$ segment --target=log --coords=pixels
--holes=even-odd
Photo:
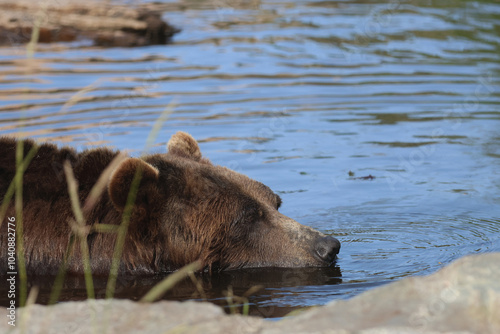
[[[44,0],[35,1],[31,0],[0,0],[0,45],[16,45],[30,42],[34,26],[39,28],[38,43],[67,42],[82,40],[92,40],[94,45],[99,46],[112,47],[116,46],[127,47],[160,44],[166,44],[171,41],[172,36],[180,30],[170,25],[162,19],[160,8],[156,9],[152,6],[134,6],[108,1]]]

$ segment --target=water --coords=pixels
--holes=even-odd
[[[263,288],[249,297],[250,313],[276,318],[298,308],[324,304],[335,299],[351,297],[370,288],[409,276],[429,274],[463,255],[500,250],[500,34],[500,4],[490,1],[410,1],[406,2],[277,0],[167,2],[165,19],[183,29],[170,46],[100,49],[81,43],[41,46],[34,59],[26,60],[24,48],[0,48],[0,130],[2,134],[20,134],[84,149],[95,144],[141,152],[153,123],[169,103],[176,105],[158,138],[156,150],[162,150],[169,137],[178,130],[187,131],[199,140],[202,152],[215,163],[225,165],[265,183],[281,195],[284,201],[281,211],[300,222],[337,237],[343,245],[335,268],[291,270],[249,270],[199,278],[201,292],[189,280],[167,295],[166,299],[205,299],[227,307],[228,285],[238,297],[257,284]],[[139,299],[160,277],[126,279],[119,284],[117,297]],[[63,300],[85,298],[85,287],[81,278],[71,277],[66,284]],[[42,286],[39,302],[47,301],[50,280],[41,278],[32,282]],[[101,295],[105,283],[96,278],[97,295]]]

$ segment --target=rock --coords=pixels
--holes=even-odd
[[[163,301],[151,304],[145,304],[124,300],[68,302],[52,306],[33,305],[22,309],[18,309],[16,327],[9,326],[6,320],[0,321],[0,332],[22,333],[24,328],[29,333],[115,333],[119,334],[134,333],[260,333],[264,334],[287,333],[320,333],[405,334],[428,333],[466,333],[497,334],[500,330],[500,252],[465,257],[427,277],[411,277],[371,290],[349,300],[335,301],[325,306],[315,308],[277,322],[273,322],[254,317],[232,316],[225,315],[221,309],[209,303]],[[0,312],[0,319],[6,319],[7,311],[4,307]]]
[[[350,331],[362,331],[368,333],[432,333],[500,333],[500,261],[500,253],[491,253],[465,257],[426,277],[412,277],[368,291],[346,301],[340,300],[279,322],[276,328],[262,331],[267,334],[284,332],[289,333],[310,333],[311,328],[318,332],[325,333],[332,329],[340,329]]]
[[[247,325],[248,317],[239,316],[227,317],[221,308],[209,303],[202,303],[190,301],[184,302],[161,302],[150,304],[144,304],[127,300],[93,300],[81,302],[68,302],[51,306],[34,305],[17,311],[19,316],[15,327],[11,327],[4,320],[0,325],[0,332],[6,333],[9,326],[13,329],[12,333],[23,333],[23,321],[27,319],[27,333],[70,334],[105,333],[110,334],[139,333],[143,334],[176,332],[183,333],[232,333],[234,328]],[[264,323],[264,319],[251,318],[252,322],[260,326]],[[8,319],[2,314],[2,319]]]
[[[12,45],[30,42],[33,26],[39,26],[39,43],[62,42],[67,42],[79,39],[92,39],[97,46],[138,46],[168,43],[173,35],[180,31],[162,20],[161,12],[150,7],[133,7],[128,5],[106,1],[82,1],[68,0],[63,3],[59,1],[4,0],[0,0],[0,45]]]

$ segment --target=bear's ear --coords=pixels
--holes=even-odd
[[[120,164],[114,171],[111,176],[108,185],[108,190],[110,198],[117,209],[122,210],[124,209],[136,173],[139,173],[140,183],[136,193],[135,205],[145,204],[149,190],[148,185],[153,185],[158,181],[159,175],[158,169],[141,159],[135,158],[129,158],[120,163]]]
[[[173,154],[192,159],[196,161],[201,161],[202,155],[200,149],[196,140],[192,136],[185,132],[179,131],[171,137],[167,144],[168,151]]]

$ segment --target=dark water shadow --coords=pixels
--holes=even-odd
[[[295,310],[309,306],[307,297],[308,293],[321,293],[330,287],[342,283],[340,267],[329,267],[327,268],[269,268],[237,270],[210,274],[204,273],[194,275],[194,279],[186,278],[165,294],[161,299],[182,301],[189,300],[208,301],[222,307],[228,314],[232,310],[241,313],[244,302],[248,303],[248,314],[269,318],[281,317]],[[156,275],[152,276],[130,276],[118,278],[115,294],[115,298],[138,301],[156,284],[169,275]],[[59,301],[74,301],[85,300],[87,296],[84,277],[79,275],[69,275],[65,279]],[[35,303],[48,304],[53,287],[55,276],[31,276],[28,286],[29,290],[36,285],[39,289],[39,293]],[[100,299],[105,297],[107,277],[93,277],[96,298]],[[7,284],[0,284],[0,306],[7,306],[10,301],[7,297]],[[303,303],[298,298],[304,294]],[[1,277],[2,282],[8,277]],[[244,300],[238,297],[247,297]]]

